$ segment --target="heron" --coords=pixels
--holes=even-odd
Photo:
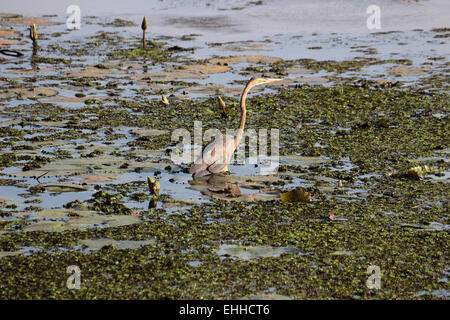
[[[242,92],[240,100],[241,114],[240,124],[238,128],[235,136],[225,135],[220,135],[216,137],[214,141],[207,145],[202,152],[202,153],[190,168],[189,173],[193,175],[194,179],[216,173],[224,172],[228,171],[228,165],[230,162],[233,154],[237,148],[242,137],[246,119],[246,97],[251,88],[256,86],[270,83],[283,80],[282,79],[268,78],[251,78]]]

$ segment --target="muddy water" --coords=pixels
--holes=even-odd
[[[128,229],[160,219],[168,221],[204,209],[205,226],[228,225],[226,216],[214,216],[214,205],[261,205],[266,202],[281,207],[280,193],[301,187],[313,193],[312,205],[318,216],[312,215],[314,225],[329,221],[346,227],[365,215],[355,217],[321,208],[324,199],[351,208],[377,199],[392,200],[398,190],[385,191],[387,176],[405,183],[406,169],[421,168],[409,174],[413,184],[437,185],[436,190],[446,190],[449,179],[448,145],[431,142],[432,156],[410,156],[405,152],[392,153],[411,163],[392,168],[374,164],[373,168],[363,168],[359,148],[366,147],[362,141],[346,154],[338,153],[340,145],[333,140],[337,136],[350,135],[361,128],[395,130],[396,124],[385,123],[391,111],[402,122],[395,110],[381,110],[346,123],[327,111],[350,104],[347,113],[360,106],[351,99],[362,97],[347,95],[346,85],[360,84],[375,89],[399,85],[399,91],[422,89],[426,97],[448,91],[449,55],[447,19],[448,1],[421,1],[417,2],[381,1],[382,30],[367,31],[365,10],[370,1],[326,1],[320,7],[314,1],[280,1],[246,2],[230,1],[183,1],[183,7],[176,1],[139,1],[120,3],[81,1],[82,25],[80,30],[66,31],[65,23],[66,2],[43,1],[37,12],[31,3],[20,1],[0,4],[0,12],[22,14],[26,17],[0,16],[1,47],[23,52],[25,56],[0,60],[0,115],[2,168],[0,172],[0,208],[5,229],[0,230],[1,235],[47,232],[55,233],[100,230],[120,230],[114,237],[125,237]],[[284,139],[280,145],[282,152],[279,171],[268,175],[260,175],[262,162],[230,165],[230,174],[195,180],[186,172],[188,164],[175,165],[169,154],[179,148],[192,148],[190,144],[180,146],[170,139],[170,133],[178,127],[192,129],[193,120],[202,120],[204,126],[235,127],[239,116],[237,102],[244,83],[253,75],[285,78],[279,84],[253,90],[249,96],[255,103],[249,107],[249,127],[262,128],[258,119],[267,115],[266,106],[273,106],[272,98],[297,87],[318,89],[315,96],[293,106],[315,104],[320,112],[311,117],[300,114],[278,114],[282,123],[266,122],[294,134],[307,129],[306,134],[296,139]],[[294,245],[276,243],[245,245],[230,244],[225,232],[208,245],[219,247],[210,258],[250,261],[301,256],[308,234],[295,241],[300,228],[282,235]],[[39,252],[78,251],[88,254],[104,247],[130,251],[159,243],[146,233],[133,240],[111,239],[109,234],[48,250],[19,243],[15,251],[0,251],[0,258]],[[411,217],[388,223],[408,230],[441,233],[449,231],[445,215],[436,214],[424,222]],[[437,121],[435,136],[446,130],[442,124],[448,117],[448,105],[426,101],[406,117]],[[148,37],[159,45],[154,57],[140,51],[140,22],[145,11],[150,21]],[[414,209],[426,210],[446,205],[440,191],[432,195],[416,193]],[[37,23],[40,36],[38,52],[33,55],[26,27],[30,22]],[[324,253],[326,257],[352,256],[356,253],[340,245]],[[231,119],[221,119],[215,99],[219,95],[224,97]],[[147,176],[158,179],[161,195],[152,195],[147,184]],[[386,216],[401,216],[402,206],[384,210]],[[335,89],[332,99],[321,101],[320,92]],[[189,266],[202,269],[204,262],[196,256]],[[169,107],[160,103],[162,93],[169,97]],[[259,238],[249,235],[233,240],[239,242]],[[304,143],[312,134],[318,134],[312,144]],[[266,103],[258,100],[262,94],[268,94]],[[288,108],[282,98],[274,103]],[[377,96],[377,103],[386,103],[382,96]],[[260,236],[270,233],[271,229],[258,232]],[[398,141],[386,140],[389,148]],[[345,94],[347,100],[333,103]],[[288,223],[283,221],[276,227],[283,228]],[[359,93],[365,98],[374,92]],[[53,17],[29,18],[45,14]],[[294,211],[283,208],[287,216]]]
[[[145,99],[158,99],[161,93],[171,93],[180,99],[200,99],[220,94],[224,96],[239,96],[243,81],[254,75],[272,75],[268,65],[292,59],[335,60],[339,61],[355,59],[369,49],[374,49],[370,57],[376,60],[395,60],[382,64],[369,65],[360,70],[344,71],[338,74],[343,78],[363,77],[388,81],[400,81],[414,85],[424,77],[439,73],[447,61],[448,46],[427,30],[377,34],[366,31],[348,33],[348,27],[356,22],[354,16],[338,19],[343,13],[362,8],[363,4],[354,2],[335,2],[319,7],[307,2],[297,7],[293,2],[250,4],[230,10],[222,10],[217,2],[208,7],[201,1],[186,5],[187,15],[180,17],[181,9],[175,1],[161,2],[146,2],[144,9],[152,10],[150,34],[155,40],[192,49],[174,55],[174,60],[161,64],[153,64],[141,59],[125,60],[108,54],[134,41],[139,33],[138,20],[142,17],[133,12],[133,6],[127,6],[126,14],[118,14],[123,8],[117,3],[110,6],[82,2],[84,20],[80,30],[66,32],[63,13],[37,20],[42,38],[37,57],[65,59],[69,62],[29,63],[29,44],[20,42],[9,47],[25,52],[25,57],[11,58],[0,65],[0,69],[6,78],[22,83],[24,87],[6,89],[0,94],[6,107],[19,107],[36,100],[57,106],[73,112],[93,103],[108,104],[113,100],[108,96],[133,100],[138,90],[148,90]],[[74,198],[81,201],[88,200],[96,191],[92,185],[122,184],[144,180],[148,174],[160,173],[161,191],[180,201],[207,201],[213,196],[225,197],[209,190],[217,190],[216,186],[207,184],[192,186],[188,175],[179,167],[172,172],[165,172],[164,167],[171,164],[171,159],[160,150],[139,151],[139,155],[147,164],[134,163],[131,168],[140,172],[119,168],[124,161],[122,157],[101,158],[94,161],[81,158],[90,152],[131,152],[130,144],[136,137],[140,127],[123,127],[114,129],[114,134],[121,136],[105,143],[106,134],[102,131],[94,132],[85,129],[78,132],[84,137],[44,143],[31,141],[50,137],[56,132],[67,135],[66,122],[38,121],[23,125],[13,113],[3,113],[1,120],[4,126],[29,132],[22,137],[27,141],[26,145],[47,154],[61,150],[72,155],[74,159],[61,159],[33,170],[25,171],[19,165],[5,168],[2,173],[10,178],[20,179],[19,185],[29,187],[38,184],[89,184],[84,190],[47,191],[39,196],[39,204],[36,209],[46,210],[59,208]],[[281,88],[301,84],[333,86],[335,72],[305,68],[297,64],[284,70],[286,80],[281,85],[253,90],[258,94],[265,92],[276,92]],[[434,22],[439,23],[440,15],[432,11],[444,6],[443,2],[410,4],[385,2],[390,9],[387,21],[401,9],[418,19],[417,6],[426,6],[428,14],[435,16]],[[341,25],[332,29],[324,22],[321,34],[311,33],[315,26],[310,23],[297,23],[293,17],[298,13],[301,21],[331,8]],[[19,211],[29,208],[34,198],[21,195],[23,186],[2,186],[2,198],[13,199]],[[231,165],[232,175],[227,183],[241,183],[259,175],[259,165]],[[6,15],[1,23],[4,27],[8,25],[25,35],[27,18],[8,19]],[[271,199],[275,196],[244,187],[240,192],[242,199]],[[280,160],[282,165],[312,165],[316,160],[312,158],[295,159],[288,157]],[[285,187],[311,186],[301,176],[288,179],[280,178]],[[128,199],[128,204],[135,210],[144,210],[149,203],[145,201],[138,202]],[[348,159],[346,165],[332,170],[349,172],[357,168]],[[113,37],[122,37],[126,42],[104,41],[99,32]],[[427,27],[428,17],[422,15],[414,29]],[[115,26],[115,20],[119,16],[135,26]],[[322,190],[334,190],[338,180],[329,180]],[[44,2],[40,10],[48,13],[53,2]],[[195,59],[208,59],[206,65],[198,63],[187,67]],[[40,155],[39,151],[19,152],[23,156]],[[434,57],[438,57],[432,66],[419,67]],[[334,159],[323,157],[316,162],[323,165]],[[165,82],[160,85],[156,85],[145,79],[158,79]],[[261,66],[261,71],[249,71],[255,63]],[[279,17],[286,9],[290,12],[282,22]],[[15,3],[4,7],[3,11],[13,11]],[[26,4],[15,12],[27,14]],[[219,34],[221,44],[210,45]],[[405,22],[396,29],[413,28]],[[405,67],[394,62],[410,60]],[[76,46],[88,47],[77,54]],[[262,17],[266,24],[261,27],[257,22]],[[364,189],[355,188],[352,193],[364,192]],[[270,178],[260,179],[259,183],[270,182]],[[323,23],[329,16],[320,14]],[[180,41],[178,37],[187,35],[187,40]],[[231,28],[237,28],[238,33],[229,32]],[[173,81],[184,81],[178,85],[172,85]],[[156,133],[148,132],[143,137],[151,136]],[[384,25],[382,32],[391,30]],[[87,123],[95,117],[81,121]],[[134,109],[136,115],[143,113]]]
[[[369,5],[376,4],[382,11],[382,27],[384,31],[399,30],[426,29],[445,26],[448,22],[449,2],[444,0],[421,1],[406,3],[402,1],[384,0],[375,2],[367,0],[362,1],[328,0],[318,2],[310,0],[285,0],[245,1],[237,0],[213,1],[197,0],[180,1],[176,0],[152,1],[135,0],[124,3],[116,1],[92,1],[82,0],[77,2],[84,16],[117,16],[138,22],[143,14],[151,16],[152,34],[179,35],[194,33],[205,34],[210,41],[219,35],[222,41],[230,41],[255,39],[261,36],[272,36],[277,34],[315,32],[325,33],[342,32],[366,33],[366,10]],[[73,3],[68,0],[61,1],[47,0],[41,1],[38,9],[29,0],[20,0],[11,2],[3,2],[0,6],[0,11],[33,15],[55,14],[61,18],[66,16],[66,8]]]

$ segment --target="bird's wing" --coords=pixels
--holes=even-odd
[[[222,172],[227,170],[228,166],[228,164],[226,163],[219,163],[217,164],[213,164],[207,168],[207,171],[210,173],[217,173]]]
[[[218,173],[226,171],[228,167],[228,164],[224,163],[223,164],[219,163],[217,164],[213,164],[209,166],[205,169],[201,169],[195,172],[194,174],[194,178],[198,178],[215,173]]]
[[[189,173],[194,174],[198,172],[207,170],[211,173],[210,167],[214,166],[213,167],[214,170],[218,170],[219,168],[226,168],[231,159],[232,155],[234,151],[234,137],[230,136],[222,135],[217,137],[214,141],[207,145],[203,152],[201,156],[190,168]],[[218,172],[220,171],[213,171]]]

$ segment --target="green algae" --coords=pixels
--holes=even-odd
[[[168,60],[174,52],[186,50],[180,47],[163,47],[167,44],[165,42],[161,42],[147,41],[147,45],[145,49],[138,47],[134,47],[123,49],[108,53],[109,58],[126,58],[130,59],[147,58],[155,62],[160,62]]]
[[[24,290],[19,296],[25,298],[42,297],[45,286],[52,286],[50,297],[69,298],[113,298],[117,293],[123,298],[168,298],[172,299],[189,298],[236,298],[274,287],[277,293],[297,298],[351,298],[356,295],[370,299],[413,298],[420,289],[431,290],[443,289],[446,285],[437,281],[446,265],[444,247],[449,235],[441,232],[420,232],[397,225],[394,218],[377,214],[376,218],[371,214],[379,212],[379,201],[374,200],[364,204],[348,204],[341,202],[325,201],[318,205],[295,205],[278,202],[264,203],[256,202],[249,207],[238,202],[226,203],[218,201],[211,205],[196,206],[182,215],[170,216],[163,220],[155,216],[150,222],[114,228],[64,232],[51,236],[52,242],[44,233],[8,234],[3,236],[0,241],[2,250],[13,250],[10,243],[50,247],[73,246],[80,239],[91,239],[140,240],[152,238],[156,240],[154,244],[133,250],[119,250],[112,247],[104,247],[98,252],[87,254],[75,251],[59,252],[56,256],[48,253],[36,253],[30,257],[16,256],[3,257],[0,261],[2,272],[0,280],[8,289],[15,282],[27,289],[33,278],[39,276],[43,289]],[[231,239],[246,239],[241,244],[249,246],[295,247],[304,254],[260,258],[257,263],[249,260],[221,259],[215,253],[219,243]],[[65,289],[65,267],[72,264],[79,265],[83,273],[83,282],[91,284],[75,292]],[[372,264],[379,265],[383,273],[381,290],[373,291],[365,286],[367,267]],[[349,220],[343,223],[325,220],[325,213],[332,209],[336,211],[336,215],[345,215]],[[23,269],[25,261],[36,263],[36,268],[19,277],[18,272]],[[18,297],[16,292],[9,290],[1,292],[2,298]],[[105,273],[115,273],[114,278],[106,282]],[[340,251],[352,251],[353,255],[335,255]],[[194,268],[188,262],[197,260],[203,262]],[[205,224],[207,218],[217,220],[212,224]]]
[[[38,56],[33,56],[32,59],[33,63],[37,63],[54,64],[59,64],[61,63],[67,65],[71,63],[71,61],[63,58],[54,58]]]
[[[105,27],[111,26],[114,27],[123,27],[134,26],[138,26],[133,22],[128,20],[117,18],[112,21],[112,22],[105,23],[101,23],[99,24]]]
[[[112,214],[110,213],[119,214],[130,214],[131,210],[124,205],[121,201],[124,195],[118,194],[110,194],[105,191],[99,191],[93,195],[93,200],[92,198],[93,206],[93,210],[106,214]]]
[[[92,198],[86,202],[76,201],[66,204],[66,210],[61,217],[72,222],[54,221],[60,213],[45,211],[31,204],[26,208],[31,217],[48,219],[43,222],[19,220],[17,206],[1,203],[0,215],[14,220],[2,221],[0,228],[0,298],[171,299],[241,298],[274,289],[277,296],[295,298],[431,299],[438,296],[417,294],[422,291],[446,290],[448,283],[440,281],[448,266],[448,182],[435,180],[430,174],[420,179],[411,179],[401,173],[416,165],[425,165],[419,158],[433,156],[448,148],[448,76],[438,74],[421,78],[419,88],[407,87],[397,82],[356,81],[337,79],[334,87],[302,86],[283,88],[279,93],[254,96],[248,100],[247,128],[280,128],[281,156],[314,157],[321,160],[301,163],[291,161],[281,167],[278,181],[259,183],[247,182],[247,187],[261,189],[290,183],[288,177],[302,177],[314,201],[306,204],[290,204],[277,201],[254,201],[246,202],[213,200],[210,204],[183,203],[163,194],[149,211],[139,210],[140,218],[128,216],[134,211],[127,202],[151,203],[145,180],[116,185],[96,185]],[[194,121],[203,120],[203,129],[237,127],[239,116],[238,99],[226,97],[230,120],[227,124],[217,112],[216,98],[184,100],[169,96],[171,104],[166,106],[148,96],[156,91],[135,89],[132,99],[111,97],[106,100],[90,96],[78,110],[65,109],[55,105],[32,102],[4,109],[6,116],[21,120],[20,126],[1,127],[0,167],[44,167],[27,173],[38,176],[51,170],[49,175],[70,175],[85,172],[120,172],[116,169],[141,172],[148,154],[157,150],[168,156],[175,146],[169,134],[174,128],[191,128]],[[299,65],[314,71],[343,73],[378,64],[412,64],[411,60],[359,58],[351,61],[319,61],[306,59],[251,65],[244,71],[283,76]],[[185,49],[150,42],[146,51],[134,46],[120,47],[110,53],[109,59],[149,60],[154,64],[175,60],[173,54]],[[105,84],[101,78],[64,78],[48,76],[50,80],[61,81],[80,90],[109,90],[114,94],[124,82]],[[250,260],[235,259],[241,252],[219,257],[217,251],[225,245],[275,250],[269,254],[258,254]],[[373,264],[380,266],[382,273],[382,290],[370,290],[366,287],[367,267]],[[78,264],[82,272],[82,289],[68,291],[66,266]],[[112,142],[123,138],[129,151],[99,149],[88,143]],[[80,139],[86,141],[63,150],[45,151],[46,143],[68,142]],[[42,121],[66,121],[52,126],[62,132],[51,133],[52,129],[22,129]],[[87,225],[83,226],[69,220],[82,218],[83,209],[95,209],[100,218],[81,220]],[[96,35],[95,47],[104,40],[110,44],[126,40],[115,34]],[[98,226],[111,218],[133,218],[134,224]],[[134,127],[144,131],[130,134],[111,133],[122,127]],[[77,49],[54,48],[68,55],[87,54],[76,45]],[[1,186],[18,186],[25,181],[0,178]],[[198,84],[184,81],[153,81],[181,87]],[[434,159],[429,165],[448,172],[448,163]],[[96,245],[99,250],[88,253],[78,247],[82,242]],[[35,62],[66,65],[70,61],[54,59]],[[98,70],[114,69],[103,61],[95,66]],[[43,249],[26,257],[24,247]],[[8,86],[19,88],[21,83],[7,78]],[[41,203],[39,194],[26,204]],[[344,188],[332,187],[338,180],[343,180]],[[113,243],[125,244],[132,248],[116,248]],[[31,158],[30,151],[47,155]],[[370,55],[375,52],[369,48],[359,52]],[[114,159],[107,160],[103,152],[113,155]],[[81,159],[69,159],[78,152]],[[61,163],[52,159],[74,160]],[[295,248],[285,252],[276,248]],[[329,219],[331,211],[337,219]],[[30,77],[29,82],[41,79]]]
[[[411,65],[413,61],[406,59],[400,59],[380,60],[375,58],[365,57],[357,57],[353,60],[339,61],[328,60],[324,61],[319,61],[312,59],[301,59],[297,60],[301,65],[308,69],[313,70],[316,72],[322,70],[329,72],[343,73],[350,71],[358,71],[362,68],[367,66],[383,64],[393,63],[405,65]]]

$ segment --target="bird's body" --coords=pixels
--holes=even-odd
[[[230,162],[233,154],[237,148],[242,137],[246,118],[246,107],[245,102],[247,94],[252,87],[259,85],[281,80],[281,79],[252,78],[247,84],[242,93],[240,102],[241,108],[241,119],[239,127],[238,127],[236,136],[224,135],[216,136],[215,140],[206,146],[201,155],[190,168],[189,172],[196,178],[216,173],[228,171],[228,165]]]
[[[231,156],[236,149],[234,145],[235,143],[235,137],[228,135],[220,135],[215,137],[214,141],[206,146],[198,160],[191,167],[189,171],[196,178],[215,173],[224,172],[228,170],[228,164],[231,160]]]

